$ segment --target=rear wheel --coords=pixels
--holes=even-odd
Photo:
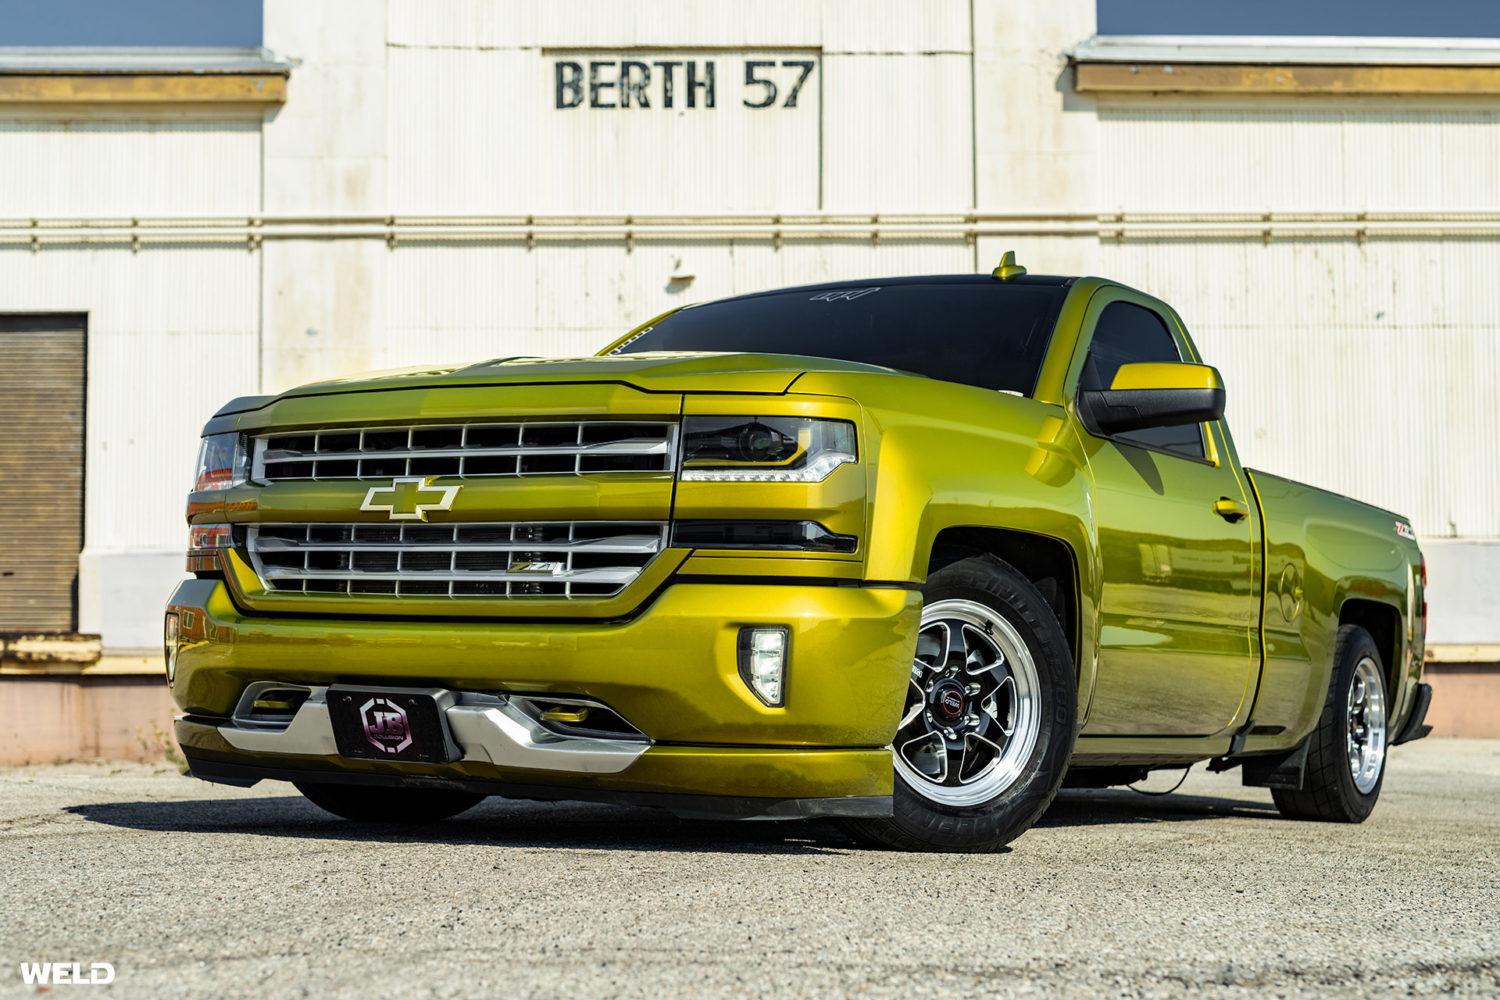
[[[479,794],[443,789],[412,789],[298,782],[294,785],[307,799],[319,807],[342,818],[360,821],[411,824],[427,823],[449,818],[476,805],[486,797]]]
[[[1311,735],[1302,790],[1271,789],[1278,811],[1289,818],[1358,823],[1369,816],[1379,796],[1384,776],[1388,733],[1385,670],[1378,647],[1366,629],[1347,624],[1339,629],[1335,646],[1333,676],[1319,725]]]
[[[1037,589],[1011,566],[989,555],[958,561],[932,574],[924,588],[924,609],[902,717],[892,745],[895,777],[892,818],[845,821],[845,828],[864,841],[904,850],[975,852],[995,850],[1027,830],[1052,801],[1066,768],[1075,738],[1076,684],[1067,642],[1054,614]]]

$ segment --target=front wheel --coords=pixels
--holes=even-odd
[[[953,563],[932,574],[924,588],[924,609],[903,712],[892,747],[895,776],[892,818],[844,821],[845,828],[858,839],[895,849],[957,852],[994,851],[1029,829],[1051,802],[1062,780],[1075,741],[1076,681],[1066,639],[1054,613],[1034,586],[1011,566],[991,556],[976,556]]]
[[[357,821],[410,824],[427,823],[449,818],[477,805],[485,796],[478,794],[445,789],[393,788],[335,784],[298,782],[294,785],[309,801],[328,812],[343,818]]]

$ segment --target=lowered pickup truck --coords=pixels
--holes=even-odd
[[[207,423],[190,504],[189,571],[165,612],[167,678],[182,714],[175,732],[195,776],[238,785],[288,779],[323,809],[357,820],[433,820],[458,813],[489,795],[644,802],[692,815],[838,818],[856,837],[898,849],[991,850],[1026,831],[1063,785],[1106,786],[1206,760],[1270,791],[1287,816],[1358,823],[1377,802],[1389,745],[1426,735],[1424,561],[1401,516],[1240,466],[1224,415],[1225,390],[1168,304],[1107,279],[1030,276],[1009,256],[993,274],[842,282],[760,293],[670,311],[589,359],[497,359],[461,368],[390,373],[232,401]]]

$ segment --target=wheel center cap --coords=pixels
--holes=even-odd
[[[931,697],[931,703],[938,716],[947,721],[953,721],[961,718],[967,705],[963,688],[955,682],[947,681],[934,688]]]

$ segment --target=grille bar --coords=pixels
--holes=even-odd
[[[374,479],[418,475],[465,477],[579,474],[640,471],[671,472],[675,461],[676,424],[661,422],[585,420],[325,429],[267,434],[255,438],[252,478],[259,482],[336,479]]]
[[[624,536],[614,539],[584,540],[548,543],[547,550],[587,551],[594,553],[655,553],[660,546],[656,536]],[[493,543],[455,543],[448,544],[423,544],[422,551],[491,552],[523,552],[538,549],[536,542]],[[262,538],[259,547],[260,553],[310,551],[344,551],[350,548],[349,543],[333,542],[307,542]],[[359,542],[359,549],[371,551],[402,551],[407,547],[401,542]]]
[[[396,581],[419,579],[448,580],[453,582],[476,581],[499,581],[534,582],[539,574],[471,571],[455,571],[451,573],[431,572],[387,572],[365,571],[358,574],[360,579]],[[595,569],[577,571],[569,574],[568,580],[573,583],[599,583],[620,584],[627,583],[640,574],[634,570]],[[316,580],[325,579],[344,580],[349,578],[349,572],[337,570],[318,570],[287,568],[277,568],[266,571],[269,580]]]
[[[524,597],[601,598],[616,595],[636,580],[666,545],[667,525],[663,522],[507,522],[442,525],[328,524],[261,524],[247,526],[245,541],[251,562],[267,591],[278,594],[365,594],[404,597]]]
[[[384,458],[421,458],[454,454],[479,457],[530,455],[615,454],[645,455],[666,454],[668,443],[625,440],[593,445],[585,445],[444,449],[380,449],[345,451],[316,451],[316,459],[358,459],[371,454]],[[300,451],[272,450],[268,449],[263,459],[266,465],[307,460],[307,455]]]

